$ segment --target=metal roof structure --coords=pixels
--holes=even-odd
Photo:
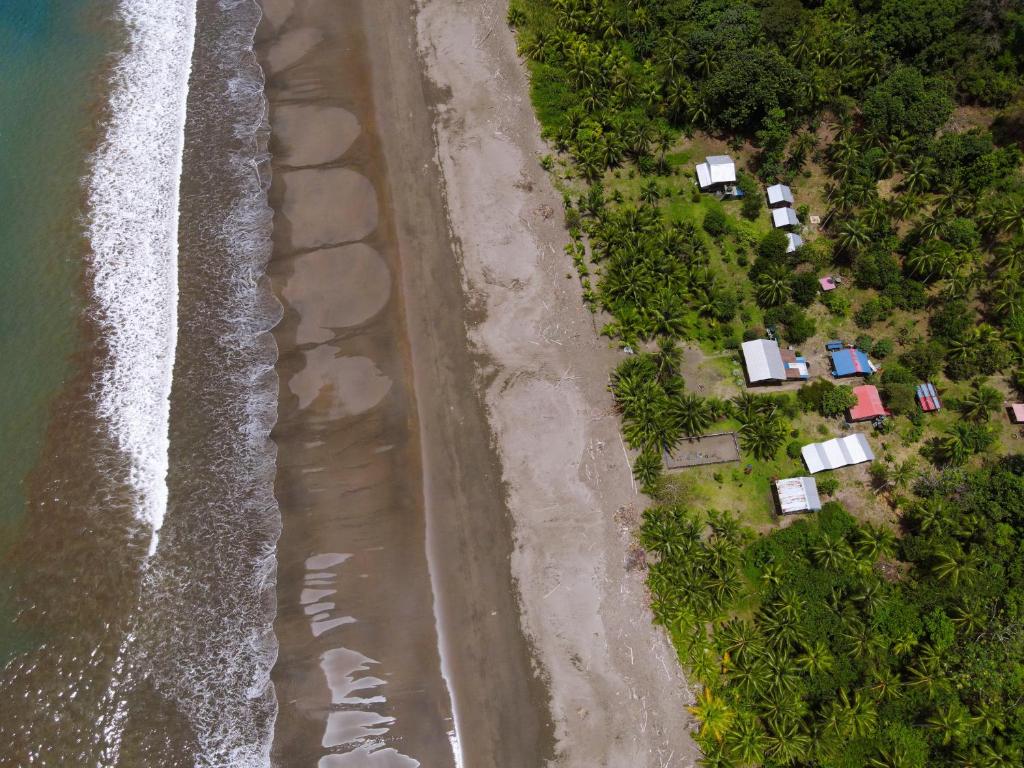
[[[748,377],[750,383],[785,381],[787,377],[786,367],[778,343],[774,341],[763,339],[744,342],[741,346]]]
[[[931,382],[927,382],[916,387],[916,399],[923,412],[932,412],[940,410],[942,405],[934,386]]]
[[[1009,407],[1011,419],[1014,423],[1024,423],[1024,404],[1014,404]]]
[[[800,222],[795,211],[791,208],[786,207],[782,208],[776,208],[771,210],[773,225],[775,228],[792,227],[800,226]]]
[[[800,235],[792,233],[787,233],[788,244],[786,249],[786,253],[790,253],[794,252],[802,246],[804,241]]]
[[[859,349],[844,348],[831,353],[833,376],[840,377],[874,374],[877,369],[869,360],[866,353]]]
[[[775,184],[767,188],[767,197],[769,205],[773,205],[784,204],[792,206],[794,202],[794,196],[789,186],[782,184]]]
[[[844,437],[807,445],[802,448],[802,455],[805,463],[811,475],[826,470],[831,470],[845,466],[852,465],[874,460],[875,457],[864,434],[856,433]]]
[[[853,393],[857,398],[857,404],[849,409],[848,418],[850,422],[863,421],[890,414],[883,404],[878,389],[872,385],[862,385],[853,388]]]
[[[737,177],[735,164],[731,157],[724,155],[718,156],[708,156],[703,163],[697,164],[696,169],[699,185],[702,190],[718,185],[736,183]]]
[[[782,514],[792,514],[807,511],[819,511],[822,506],[814,477],[797,477],[779,480],[775,484]]]

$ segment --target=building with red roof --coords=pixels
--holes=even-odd
[[[862,385],[853,388],[853,393],[857,398],[857,404],[848,410],[848,421],[855,422],[870,420],[882,416],[890,415],[883,405],[880,394],[874,385]]]

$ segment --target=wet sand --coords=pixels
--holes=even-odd
[[[510,574],[512,539],[499,466],[475,384],[477,365],[469,351],[460,274],[447,227],[433,141],[429,94],[423,91],[411,4],[314,0],[264,0],[265,17],[256,46],[267,76],[274,178],[269,199],[276,213],[270,277],[285,314],[275,334],[279,349],[279,420],[273,436],[279,448],[276,490],[284,526],[278,548],[278,662],[272,674],[279,704],[272,758],[280,766],[430,766],[456,765],[450,733],[457,729],[464,766],[540,766],[552,749],[543,688],[533,673]]]

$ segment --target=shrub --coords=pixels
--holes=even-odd
[[[894,346],[891,339],[881,339],[874,344],[873,353],[878,359],[884,359],[892,353]]]
[[[703,229],[714,238],[718,238],[724,234],[727,228],[727,218],[725,212],[719,207],[715,206],[710,208],[705,215],[703,222]]]
[[[808,307],[813,304],[817,296],[819,289],[818,281],[813,273],[800,273],[794,278],[791,284],[791,291],[794,302],[802,307]]]
[[[857,398],[853,393],[851,388],[844,386],[833,386],[832,389],[824,392],[822,397],[820,409],[823,416],[830,417],[839,416],[857,403]]]
[[[874,343],[872,337],[865,334],[859,334],[855,340],[855,345],[867,353],[871,353],[873,348]]]
[[[848,315],[851,305],[848,295],[844,292],[834,290],[830,292],[824,292],[821,296],[821,302],[829,311],[833,316],[840,317],[845,317]]]
[[[831,496],[838,490],[839,482],[837,477],[831,473],[820,477],[816,479],[816,484],[819,492],[825,495]]]
[[[785,232],[781,230],[773,230],[764,236],[758,247],[758,253],[759,257],[770,262],[777,262],[785,260],[786,256],[786,249],[788,246],[788,239]]]
[[[803,446],[802,441],[794,440],[787,444],[786,453],[790,459],[799,459],[802,455],[801,451]]]

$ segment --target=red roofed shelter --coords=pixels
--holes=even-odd
[[[853,388],[853,392],[857,399],[857,404],[848,411],[848,421],[855,422],[869,420],[881,416],[890,415],[882,404],[881,397],[876,387],[872,385],[862,385]]]

